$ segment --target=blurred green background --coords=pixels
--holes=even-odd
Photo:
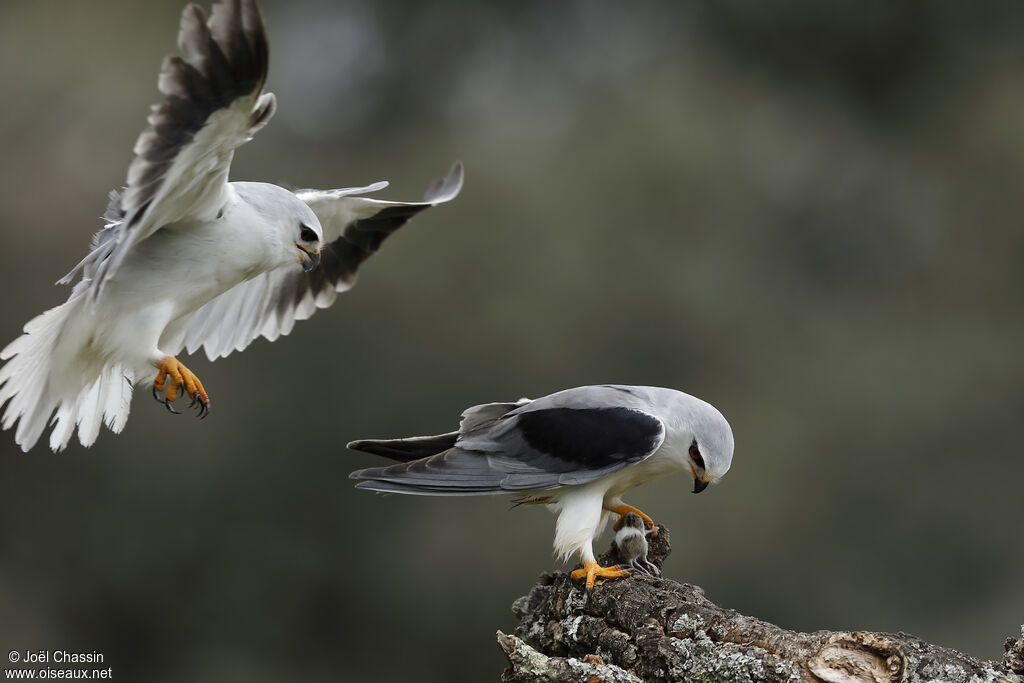
[[[603,381],[671,386],[710,400],[731,420],[737,444],[733,470],[721,485],[695,498],[684,475],[639,488],[629,499],[672,530],[676,545],[665,574],[703,586],[715,602],[794,629],[901,630],[991,659],[1024,620],[1024,459],[1021,452],[1024,327],[1024,4],[749,2],[392,3],[264,0],[278,115],[235,159],[232,177],[325,188],[393,181],[381,198],[414,199],[457,158],[466,163],[466,186],[457,201],[418,216],[365,265],[358,287],[274,344],[262,340],[223,361],[187,360],[214,396],[210,420],[170,415],[140,390],[124,434],[103,433],[94,448],[20,454],[7,431],[0,438],[0,648],[100,650],[118,680],[175,681],[495,681],[503,665],[493,632],[515,626],[509,605],[552,566],[553,517],[542,508],[510,510],[508,500],[382,497],[352,489],[347,473],[377,460],[344,450],[348,439],[446,432],[468,405]],[[83,256],[110,189],[120,185],[155,89],[159,61],[173,50],[181,1],[5,0],[0,7],[0,297],[0,342],[14,338],[27,320],[68,295],[52,284]]]

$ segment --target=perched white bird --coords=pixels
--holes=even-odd
[[[644,521],[638,514],[630,512],[620,518],[616,525],[617,529],[614,542],[625,569],[655,576],[661,575],[659,568],[648,560],[649,545],[646,536],[655,534],[655,529],[646,529]]]
[[[202,346],[211,360],[242,349],[261,335],[272,341],[354,284],[357,268],[393,232],[419,211],[454,198],[462,187],[462,167],[457,162],[447,177],[432,186],[421,203],[390,202],[355,196],[386,188],[386,181],[359,188],[292,191],[266,183],[226,181],[233,153],[267,123],[275,111],[274,95],[262,92],[268,65],[268,45],[262,16],[255,0],[230,0],[214,5],[208,21],[201,8],[190,4],[183,10],[178,41],[182,55],[165,59],[157,85],[167,99],[152,108],[147,129],[138,137],[124,192],[112,194],[104,228],[94,237],[90,254],[59,282],[68,284],[81,275],[67,302],[29,321],[22,335],[0,352],[0,404],[7,403],[2,425],[7,430],[20,420],[14,438],[26,452],[36,443],[56,410],[49,445],[55,451],[65,448],[77,427],[81,444],[92,445],[103,422],[116,433],[124,427],[135,380],[153,378],[153,393],[167,408],[184,392],[205,417],[210,399],[200,380],[174,356],[184,347],[190,354]]]
[[[691,474],[696,494],[729,471],[735,442],[729,425],[719,411],[706,402],[676,390],[644,386],[604,385],[569,389],[534,400],[478,405],[463,412],[459,430],[435,436],[353,441],[347,447],[399,460],[400,464],[359,470],[350,474],[360,488],[384,492],[440,496],[514,494],[518,503],[545,504],[558,513],[554,543],[555,551],[563,560],[578,552],[585,567],[572,574],[592,588],[597,578],[615,578],[629,574],[618,567],[599,567],[591,544],[606,524],[609,512],[622,516],[636,512],[651,530],[655,525],[649,516],[622,501],[622,495],[637,486],[681,470]]]

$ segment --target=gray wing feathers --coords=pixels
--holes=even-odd
[[[183,12],[178,39],[181,56],[166,57],[157,82],[165,100],[151,108],[147,127],[140,135],[134,147],[124,192],[114,196],[107,213],[107,226],[95,237],[93,251],[60,282],[69,283],[79,272],[93,281],[92,296],[97,296],[105,279],[114,273],[129,248],[165,225],[187,218],[213,218],[225,200],[227,175],[234,149],[243,144],[268,122],[276,109],[273,94],[261,94],[268,68],[268,46],[262,18],[255,0],[228,0],[214,5],[209,20],[197,5],[188,5]]]
[[[530,403],[530,399],[524,398],[516,402],[505,402],[491,403],[474,406],[465,410],[462,414],[459,430],[461,434],[466,434],[503,416],[518,407]]]
[[[453,447],[429,457],[390,466],[364,469],[350,474],[351,478],[361,480],[359,488],[426,495],[474,495],[541,490],[587,483],[649,457],[659,449],[665,438],[665,426],[660,418],[635,406],[622,406],[623,391],[616,387],[583,387],[533,401],[523,399],[514,403],[495,403],[476,406],[464,412],[459,436]],[[374,441],[374,445],[384,447],[401,441]],[[354,442],[350,447],[371,452],[380,452],[359,446],[364,442]]]
[[[439,454],[411,462],[384,467],[359,470],[350,474],[350,478],[361,480],[355,487],[376,491],[445,496],[498,494],[550,489],[592,481],[618,468],[605,468],[584,473],[564,473],[543,471],[510,458],[463,450],[457,447]]]
[[[530,473],[506,471],[501,462],[492,463],[489,458],[456,447],[433,456],[410,462],[385,467],[364,469],[350,474],[351,478],[364,480],[357,484],[357,488],[427,495],[483,495],[558,487],[558,476],[536,471]]]

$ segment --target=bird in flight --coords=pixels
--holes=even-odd
[[[59,283],[70,284],[80,276],[67,302],[34,318],[0,354],[0,405],[7,403],[2,422],[4,430],[17,425],[15,441],[27,452],[51,423],[49,445],[55,452],[64,449],[76,430],[84,447],[95,442],[102,422],[117,434],[125,426],[135,379],[152,381],[152,394],[172,412],[175,400],[186,395],[204,418],[211,400],[201,380],[175,356],[183,349],[191,354],[202,347],[211,360],[240,351],[261,335],[273,341],[353,285],[359,265],[379,248],[383,240],[418,212],[454,198],[462,187],[463,167],[457,162],[446,177],[432,185],[421,202],[384,201],[361,196],[387,187],[386,181],[356,188],[293,191],[268,183],[227,181],[234,151],[268,123],[276,108],[274,95],[263,91],[268,65],[268,42],[257,0],[227,0],[214,5],[208,20],[201,8],[190,3],[183,11],[178,38],[179,55],[165,58],[157,84],[165,100],[151,108],[147,127],[136,141],[124,191],[112,193],[103,228],[93,238],[89,254]]]
[[[623,494],[643,484],[681,470],[692,477],[696,494],[729,471],[735,442],[729,424],[718,410],[700,399],[672,389],[621,385],[599,385],[568,389],[538,399],[478,405],[463,412],[458,430],[443,434],[399,439],[360,440],[349,443],[348,448],[398,460],[397,464],[354,471],[350,477],[359,481],[357,488],[405,494],[445,496],[513,494],[517,504],[544,504],[557,513],[554,549],[563,561],[578,552],[584,567],[571,573],[574,579],[584,579],[589,590],[599,578],[627,577],[629,571],[618,566],[600,567],[593,554],[593,539],[603,530],[611,512],[622,517],[635,512],[648,529],[656,529],[652,518],[622,501]]]

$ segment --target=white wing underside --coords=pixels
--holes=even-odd
[[[422,202],[398,202],[372,199],[358,195],[383,189],[389,184],[383,181],[363,187],[328,190],[305,190],[295,193],[313,209],[321,223],[324,237],[323,260],[319,269],[306,274],[297,267],[287,267],[263,273],[230,289],[172,326],[161,341],[161,348],[172,355],[183,348],[190,354],[202,348],[211,360],[242,350],[260,336],[272,341],[291,332],[296,321],[310,318],[317,310],[332,306],[338,294],[351,288],[355,284],[357,266],[375,251],[381,241],[419,211],[452,200],[461,190],[463,172],[461,164],[456,163],[451,172],[429,189]]]
[[[176,354],[183,348],[191,355],[203,347],[208,358],[212,360],[227,356],[234,351],[241,351],[260,336],[272,341],[291,332],[296,321],[308,319],[318,309],[329,307],[340,292],[349,288],[353,283],[341,283],[335,288],[322,290],[316,293],[310,290],[297,302],[290,303],[282,311],[278,307],[279,296],[294,275],[291,270],[279,269],[263,273],[227,291],[168,329],[167,335],[160,345],[167,353]]]
[[[148,210],[136,228],[127,233],[118,249],[125,250],[145,239],[164,226],[184,220],[208,221],[214,219],[226,202],[228,173],[235,149],[251,139],[255,131],[250,126],[254,110],[263,106],[272,106],[273,94],[267,93],[260,97],[261,105],[256,105],[256,95],[237,100],[229,107],[212,114],[190,144],[182,148],[166,175]],[[129,168],[128,189],[121,198],[126,206],[133,205],[143,170],[134,163]],[[141,135],[134,150],[137,155],[147,144],[147,133],[153,133],[148,130]]]

